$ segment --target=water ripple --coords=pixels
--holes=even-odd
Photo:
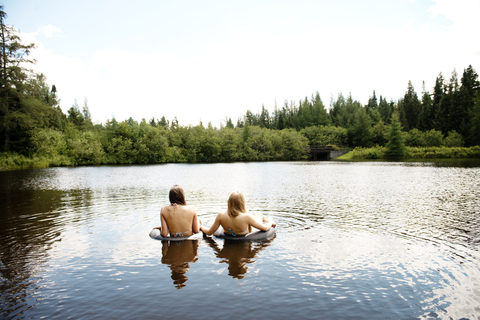
[[[61,168],[1,173],[0,198],[3,210],[0,219],[0,283],[1,315],[6,318],[69,317],[83,318],[136,316],[131,309],[148,316],[175,309],[175,315],[188,318],[192,310],[210,311],[214,303],[235,306],[260,317],[285,317],[301,307],[303,318],[343,318],[348,317],[369,318],[376,309],[380,318],[478,318],[480,293],[480,213],[480,168],[441,167],[422,163],[391,163],[280,162],[219,164]],[[277,237],[267,244],[250,244],[233,247],[222,241],[200,241],[192,259],[181,255],[191,249],[173,250],[167,258],[165,245],[148,237],[149,228],[159,224],[159,209],[168,203],[168,189],[177,182],[185,188],[188,202],[195,205],[204,224],[211,223],[218,212],[226,210],[228,196],[233,191],[243,191],[249,209],[273,217],[277,222]],[[227,308],[209,313],[215,317],[228,317],[231,309]],[[269,305],[268,312],[258,311],[258,300]],[[179,301],[193,301],[191,308],[180,308]]]

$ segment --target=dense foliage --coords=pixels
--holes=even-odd
[[[396,102],[392,100],[389,102],[381,96],[378,100],[375,90],[365,106],[358,101],[352,99],[351,93],[347,98],[341,92],[336,99],[331,98],[330,107],[327,111],[318,93],[312,96],[310,100],[306,97],[297,104],[285,101],[284,106],[279,110],[276,105],[271,117],[263,105],[261,113],[257,114],[247,111],[244,117],[237,122],[237,127],[241,127],[245,123],[273,129],[293,128],[305,134],[312,144],[343,144],[353,147],[367,147],[386,144],[393,115],[397,112],[402,130],[407,133],[404,141],[407,146],[422,146],[435,145],[439,146],[444,137],[453,137],[443,142],[447,146],[471,146],[480,145],[480,84],[477,73],[470,65],[463,73],[459,84],[457,72],[453,71],[450,80],[446,81],[441,73],[436,78],[435,86],[430,93],[424,87],[420,100],[411,82],[409,82],[404,96]],[[318,136],[330,135],[339,128],[346,130],[346,135],[342,134],[332,137],[335,141],[326,141]],[[311,126],[319,126],[323,129],[310,129]],[[433,142],[431,136],[437,136],[437,141]],[[330,125],[337,129],[327,129]],[[455,145],[449,145],[454,139]],[[319,134],[319,130],[326,133]],[[228,119],[227,124],[232,122]],[[339,136],[343,137],[338,141]]]
[[[92,123],[89,107],[86,98],[81,109],[76,100],[65,115],[61,110],[55,86],[48,86],[45,75],[32,73],[27,67],[32,62],[27,58],[34,46],[22,44],[15,28],[4,23],[6,15],[0,5],[0,128],[1,144],[0,167],[28,166],[32,163],[42,166],[57,165],[157,163],[172,162],[220,162],[245,161],[295,160],[308,158],[308,145],[330,145],[354,147],[367,147],[380,146],[381,154],[396,157],[413,153],[406,147],[456,147],[480,145],[480,86],[477,72],[470,66],[465,69],[459,82],[456,70],[447,82],[440,73],[431,94],[424,88],[420,99],[409,81],[404,98],[395,101],[388,101],[380,95],[379,101],[374,90],[366,105],[340,93],[336,99],[331,99],[329,108],[325,107],[318,92],[309,99],[305,97],[297,103],[286,101],[281,109],[276,106],[271,114],[263,105],[260,113],[255,114],[249,110],[234,126],[231,118],[226,118],[224,124],[219,129],[210,125],[180,126],[175,117],[171,122],[165,118],[137,121],[132,118],[119,122],[114,117],[102,125]]]

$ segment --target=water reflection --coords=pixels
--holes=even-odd
[[[480,236],[480,165],[471,166],[443,165],[435,163],[405,163],[274,162],[264,163],[204,164],[196,165],[178,164],[143,166],[90,167],[0,172],[0,318],[89,318],[133,317],[137,315],[154,316],[173,313],[178,318],[188,318],[192,313],[205,314],[219,304],[229,306],[218,311],[213,318],[226,318],[239,308],[263,318],[296,316],[293,310],[302,310],[302,318],[371,318],[374,309],[378,318],[479,318],[480,284],[479,254]],[[275,218],[279,225],[275,241],[259,243],[205,240],[163,244],[162,267],[168,275],[160,279],[162,286],[152,287],[152,281],[159,278],[159,244],[147,236],[152,223],[158,223],[158,211],[168,198],[168,190],[175,182],[184,186],[202,221],[213,220],[219,211],[225,210],[227,196],[234,190],[243,190],[250,209]],[[175,290],[187,286],[187,272],[195,275],[184,291]],[[269,308],[256,310],[259,300]],[[217,277],[228,268],[229,276]],[[233,283],[229,290],[217,290]],[[185,307],[184,300],[194,302]]]
[[[169,266],[172,273],[171,277],[176,288],[181,289],[186,286],[188,278],[186,275],[189,269],[189,263],[195,263],[198,259],[198,255],[197,253],[199,245],[199,240],[188,240],[184,241],[162,241],[162,258],[161,262]]]
[[[205,238],[205,240],[209,246],[213,249],[217,258],[221,259],[219,263],[227,263],[228,267],[229,275],[236,279],[243,279],[248,270],[248,265],[254,262],[254,259],[258,253],[270,245],[273,239],[260,242],[246,241],[224,240],[223,247],[220,247],[213,238]]]
[[[2,306],[0,310],[4,312],[15,310],[20,313],[32,307],[28,301],[28,296],[38,289],[38,284],[41,280],[38,276],[48,260],[49,251],[56,241],[61,241],[60,237],[64,227],[60,217],[61,213],[58,209],[60,205],[63,193],[58,191],[37,191],[29,190],[12,192],[4,185],[0,194],[0,202],[2,206],[0,229],[0,292],[9,294],[2,294],[0,300]]]

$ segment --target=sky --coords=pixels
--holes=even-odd
[[[470,65],[480,73],[480,0],[294,0],[244,0],[240,1],[218,0],[139,0],[135,1],[113,0],[3,0],[6,22],[20,31],[24,43],[35,43],[37,47],[30,56],[38,61],[33,68],[46,76],[48,84],[56,86],[64,113],[76,102],[81,109],[86,100],[94,122],[103,123],[114,117],[119,121],[128,119],[177,118],[181,126],[209,124],[219,128],[228,116],[234,123],[249,110],[258,114],[263,106],[271,113],[276,107],[310,97],[318,91],[325,107],[342,92],[365,105],[375,89],[376,96],[396,101],[404,95],[410,80],[420,97],[424,81],[426,90],[431,91],[440,72],[448,80],[456,69],[459,81],[464,70]]]

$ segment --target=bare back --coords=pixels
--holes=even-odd
[[[170,236],[188,236],[199,232],[199,226],[198,222],[197,213],[195,207],[190,205],[178,205],[175,207],[171,205],[170,206],[166,206],[161,209],[160,217],[162,226],[161,230],[162,236],[168,236],[170,233]]]
[[[251,232],[251,226],[250,222],[252,221],[249,219],[254,217],[249,213],[243,213],[235,217],[229,216],[227,212],[219,213],[219,221],[224,230],[230,230],[234,233],[239,235],[243,235]]]
[[[234,234],[240,236],[252,232],[252,228],[254,228],[263,231],[268,231],[271,227],[275,227],[276,225],[274,221],[268,219],[260,213],[253,215],[249,213],[242,213],[235,217],[229,216],[227,212],[219,213],[215,219],[214,223],[208,229],[201,225],[200,229],[207,235],[211,235],[222,225],[224,232]]]

